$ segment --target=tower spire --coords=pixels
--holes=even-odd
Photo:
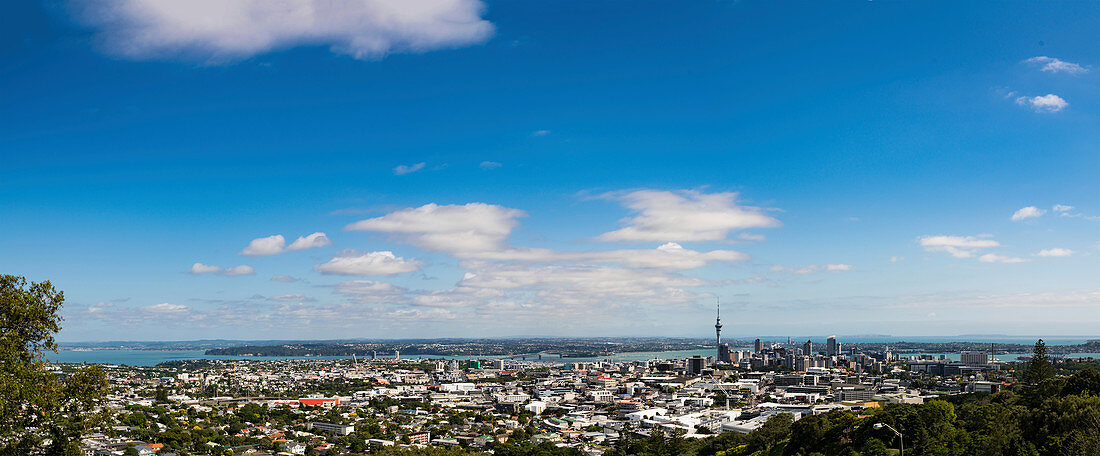
[[[720,315],[720,298],[716,298],[717,310],[717,315],[715,327],[716,331],[717,344],[721,346],[721,332],[722,326]]]

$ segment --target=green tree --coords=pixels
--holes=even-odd
[[[157,387],[155,394],[155,401],[158,403],[169,403],[168,394],[168,389],[161,387]]]
[[[1040,338],[1036,343],[1033,350],[1033,356],[1025,371],[1025,382],[1033,385],[1041,383],[1044,380],[1055,377],[1053,367],[1049,359],[1044,341]]]
[[[47,350],[56,352],[55,334],[59,331],[62,318],[59,313],[64,301],[64,295],[48,282],[30,283],[24,278],[11,275],[0,275],[0,399],[0,454],[46,455],[62,455],[81,454],[77,442],[84,431],[101,424],[103,416],[96,412],[108,386],[105,375],[100,369],[93,367],[79,370],[63,380],[46,370],[43,352]]]

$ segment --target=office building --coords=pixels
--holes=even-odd
[[[989,354],[982,351],[962,351],[960,359],[963,364],[968,365],[982,365],[989,364]]]

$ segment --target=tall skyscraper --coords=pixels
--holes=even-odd
[[[756,353],[759,353],[763,351],[763,342],[759,339],[755,339],[754,344],[754,349]]]
[[[813,345],[812,340],[807,340],[805,344],[803,344],[803,354],[807,356],[813,356]]]
[[[836,356],[840,354],[839,352],[840,348],[835,336],[831,336],[827,338],[826,345],[826,356]]]

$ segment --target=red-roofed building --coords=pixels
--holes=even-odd
[[[338,405],[340,401],[338,397],[334,397],[330,398],[299,398],[298,401],[299,404],[305,406],[313,406],[332,407]]]

